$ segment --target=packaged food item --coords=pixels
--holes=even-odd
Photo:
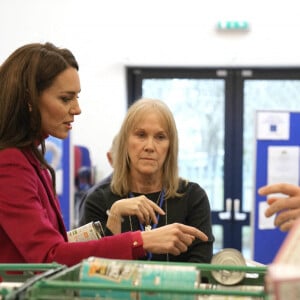
[[[229,266],[246,266],[246,262],[241,252],[236,249],[232,248],[225,248],[212,256],[211,264]],[[221,269],[216,271],[212,271],[212,275],[215,280],[219,283],[223,285],[235,285],[239,283],[243,280],[245,276],[245,272],[232,270],[221,270]]]
[[[146,287],[155,287],[159,290],[161,288],[167,288],[171,290],[183,288],[193,289],[198,288],[201,280],[200,277],[200,271],[192,266],[179,266],[161,265],[143,265],[141,268],[141,280],[140,285]],[[188,295],[176,293],[161,293],[157,292],[155,293],[145,292],[140,295],[140,300],[151,300],[155,299],[168,300],[193,300],[197,298],[195,294]]]
[[[90,282],[103,284],[108,283],[118,286],[125,287],[124,292],[116,289],[90,290],[81,291],[81,296],[86,297],[98,297],[102,299],[112,299],[117,300],[121,299],[140,300],[156,299],[159,300],[192,300],[197,299],[194,294],[187,295],[176,293],[164,293],[160,292],[161,288],[170,290],[184,288],[196,289],[199,285],[200,275],[200,271],[193,266],[164,265],[156,264],[152,264],[123,260],[114,260],[92,257],[83,261],[80,276],[80,280],[84,282]],[[150,286],[151,291],[133,291],[131,287],[138,287],[149,288]]]
[[[203,290],[222,291],[228,291],[233,292],[238,291],[245,292],[245,294],[248,292],[262,292],[264,291],[264,287],[262,284],[261,286],[257,285],[246,285],[226,286],[217,284],[203,283],[201,284],[200,284],[199,288]],[[197,299],[198,300],[262,300],[266,298],[243,295],[239,296],[235,295],[218,295],[214,294],[210,295],[203,294],[205,295],[199,295]]]
[[[103,235],[104,237],[104,232],[100,221],[95,221],[97,222],[91,222],[87,224],[67,232],[68,240],[70,242],[79,242],[91,240],[95,240],[100,239]]]

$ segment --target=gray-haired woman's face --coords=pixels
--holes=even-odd
[[[163,165],[166,159],[170,143],[169,138],[160,118],[154,112],[148,114],[138,122],[129,134],[128,139],[128,153],[130,160],[130,167],[132,174],[139,173],[145,175],[161,175]]]

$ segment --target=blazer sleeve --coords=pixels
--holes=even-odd
[[[59,225],[61,218],[61,213],[47,194],[46,188],[35,170],[22,153],[21,151],[16,149],[12,150],[2,150],[0,153],[0,242],[1,246],[0,257],[0,262],[13,262],[20,263],[24,262],[33,263],[42,263],[55,262],[68,265],[79,263],[82,259],[92,256],[121,259],[136,259],[145,256],[143,248],[141,233],[137,232],[123,234],[110,237],[106,237],[96,241],[83,242],[77,243],[70,243],[66,241],[65,234]]]

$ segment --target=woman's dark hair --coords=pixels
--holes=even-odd
[[[16,147],[20,149],[30,148],[42,164],[46,166],[52,174],[54,190],[55,190],[55,173],[53,169],[47,162],[44,157],[45,151],[45,145],[44,138],[41,126],[41,116],[39,108],[39,97],[44,90],[51,86],[53,82],[58,75],[69,67],[79,69],[78,63],[72,53],[67,49],[57,47],[50,43],[31,43],[23,46],[14,51],[4,62],[0,67],[0,150],[10,147]],[[41,151],[38,149],[41,144]]]

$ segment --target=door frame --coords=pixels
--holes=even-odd
[[[223,248],[232,247],[242,251],[242,230],[243,226],[250,226],[251,218],[251,212],[243,212],[242,186],[243,180],[243,140],[244,82],[245,80],[258,79],[300,79],[300,67],[274,67],[270,68],[262,67],[226,67],[192,68],[164,67],[152,67],[128,66],[126,69],[127,93],[127,103],[128,107],[137,99],[142,98],[142,83],[143,79],[156,78],[166,78],[217,79],[224,78],[225,82],[225,112],[224,161],[224,193],[223,206],[225,211],[226,203],[226,199],[232,199],[230,218],[226,220],[221,220],[219,216],[220,211],[212,211],[212,221],[213,225],[219,225],[223,226]],[[234,199],[240,199],[240,211],[245,214],[245,219],[241,220],[237,223],[234,212]]]

